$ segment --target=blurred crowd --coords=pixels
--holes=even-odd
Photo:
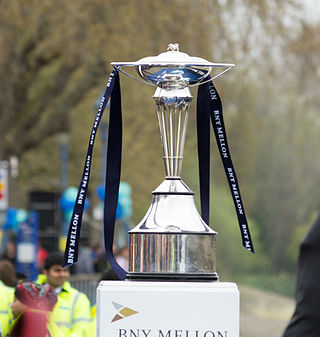
[[[71,274],[100,273],[100,280],[115,280],[119,279],[108,267],[103,249],[99,246],[92,246],[84,245],[81,249],[78,262],[72,269],[63,267],[63,252],[49,252],[40,245],[38,251],[38,260],[39,274],[37,280],[27,280],[25,275],[17,273],[15,269],[16,248],[14,240],[9,240],[0,258],[0,337],[54,337],[58,336],[71,337],[90,337],[96,335],[96,306],[91,307],[88,297],[83,293],[71,286],[69,279]],[[115,257],[123,268],[127,269],[128,249],[124,248],[115,250]]]
[[[95,244],[91,245],[88,243],[86,238],[81,239],[80,248],[78,259],[78,263],[74,265],[71,269],[71,274],[84,274],[101,273],[106,270],[107,266],[107,261],[105,252],[103,247],[99,244]],[[123,269],[128,270],[128,248],[126,247],[118,248],[114,245],[113,249],[114,255],[117,261]]]
[[[87,238],[83,238],[81,241],[78,259],[78,263],[70,268],[70,274],[91,274],[104,272],[108,266],[105,251],[101,244],[89,244]],[[14,237],[13,235],[6,244],[0,257],[0,260],[5,260],[10,261],[14,266],[16,262],[16,245]],[[126,270],[128,269],[128,248],[127,246],[119,248],[114,244],[113,250],[115,258],[122,268]],[[48,250],[39,242],[37,250],[37,262],[38,272],[41,273],[43,269],[45,260],[48,255]],[[17,273],[19,280],[23,280],[26,276],[17,271]]]

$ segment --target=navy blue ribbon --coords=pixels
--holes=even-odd
[[[197,125],[198,147],[199,170],[200,192],[202,218],[209,225],[209,212],[210,196],[209,192],[210,172],[210,118],[212,123],[213,128],[218,148],[230,189],[234,204],[237,216],[242,239],[242,243],[245,248],[254,253],[254,249],[246,216],[244,207],[241,196],[237,178],[232,161],[228,145],[224,123],[222,105],[220,97],[211,80],[200,85],[198,89],[197,110]],[[209,80],[210,78],[205,79]]]
[[[197,104],[197,129],[198,151],[199,177],[200,190],[201,212],[202,218],[209,226],[209,218],[210,212],[209,208],[210,190],[210,123],[209,114],[210,108],[209,99],[205,85],[200,85],[198,89]]]
[[[114,272],[117,274],[120,280],[124,280],[126,276],[126,271],[124,271],[116,261],[113,254],[114,228],[115,226],[119,187],[120,182],[121,170],[122,137],[122,121],[121,100],[119,75],[117,72],[114,89],[111,96],[110,113],[108,139],[106,169],[105,191],[104,210],[104,236],[105,248],[107,259]]]
[[[94,143],[98,128],[105,108],[110,97],[111,97],[109,127],[107,163],[106,167],[104,221],[104,232],[105,246],[107,258],[112,268],[121,279],[125,278],[126,273],[115,260],[112,250],[113,242],[114,229],[121,169],[122,130],[122,123],[121,100],[119,75],[118,70],[114,68],[109,77],[104,95],[101,101],[91,132],[85,164],[72,216],[69,227],[64,257],[64,262],[63,266],[70,266],[77,262],[80,238],[81,225],[85,200],[87,193],[89,182]]]

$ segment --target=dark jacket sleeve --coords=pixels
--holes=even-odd
[[[309,230],[306,236],[303,240],[300,247],[300,252],[298,262],[296,300],[296,306],[295,311],[282,337],[302,337],[300,336],[316,337],[320,337],[320,213],[316,220]]]

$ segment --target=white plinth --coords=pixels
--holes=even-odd
[[[97,337],[239,337],[239,292],[236,284],[219,282],[206,283],[194,282],[151,282],[129,281],[101,281],[97,290]]]

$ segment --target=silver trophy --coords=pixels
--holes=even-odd
[[[212,63],[197,57],[192,57],[184,53],[180,52],[177,44],[170,44],[167,51],[156,56],[146,57],[136,62],[113,62],[112,64],[120,71],[131,77],[134,77],[123,70],[123,66],[135,67],[143,82],[157,87],[153,97],[155,100],[163,150],[163,156],[166,174],[166,178],[152,193],[153,197],[151,205],[147,213],[140,223],[129,232],[129,272],[126,279],[139,280],[180,280],[211,281],[218,280],[215,264],[215,250],[217,233],[208,226],[202,219],[194,203],[194,193],[182,180],[180,176],[188,118],[189,108],[192,97],[189,87],[198,85],[203,82],[215,66],[222,70],[211,79],[216,78],[232,68],[234,64]]]

